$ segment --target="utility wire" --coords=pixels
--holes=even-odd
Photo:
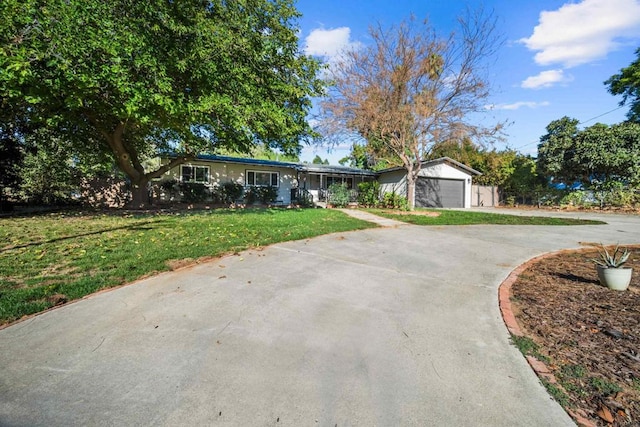
[[[627,105],[621,105],[621,106],[591,118],[578,123],[578,125],[581,125],[589,122],[601,117],[618,110],[626,106]],[[512,149],[517,151],[521,149],[535,144],[539,144],[539,141],[535,141],[516,147],[512,148]]]
[[[626,106],[624,105],[622,105],[612,110],[606,112],[594,117],[584,121],[583,121],[578,124],[584,124],[603,116],[615,111],[616,111]]]

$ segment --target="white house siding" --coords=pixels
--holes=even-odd
[[[407,188],[406,177],[406,172],[403,170],[393,170],[395,171],[385,172],[380,174],[378,178],[382,194],[389,192],[390,193],[394,193],[406,197],[407,191],[406,193]]]
[[[246,186],[246,171],[254,171],[279,172],[279,181],[277,202],[287,205],[291,203],[291,190],[297,182],[296,179],[296,171],[290,168],[276,167],[264,165],[242,164],[214,161],[208,161],[196,160],[182,164],[188,166],[204,166],[209,167],[209,182],[205,184],[212,189],[219,185],[228,182],[234,182]],[[181,166],[177,166],[166,173],[161,179],[161,181],[170,179],[181,180]]]
[[[463,203],[465,208],[471,207],[471,199],[472,193],[471,188],[472,174],[456,167],[452,166],[445,161],[422,165],[423,166],[418,175],[419,177],[432,178],[436,178],[462,181],[464,190]],[[378,180],[381,184],[381,192],[394,192],[401,195],[406,196],[406,185],[407,187],[406,172],[404,169],[381,172]]]

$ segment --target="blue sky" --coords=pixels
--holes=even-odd
[[[447,1],[443,0],[298,0],[297,7],[302,14],[300,42],[305,52],[328,61],[342,49],[367,44],[369,25],[379,23],[386,27],[399,23],[412,14],[419,18],[427,18],[438,31],[447,34],[455,28],[457,18],[468,6],[473,9],[481,5],[487,10],[493,10],[498,18],[498,29],[506,39],[491,70],[492,97],[487,101],[487,120],[494,122],[507,120],[512,123],[506,130],[506,142],[494,144],[498,150],[508,146],[522,153],[536,155],[538,141],[551,121],[566,116],[579,119],[583,128],[598,123],[614,124],[624,120],[628,107],[619,108],[620,97],[610,95],[603,82],[635,59],[635,49],[640,47],[640,0],[584,0],[580,1],[526,0]],[[342,146],[306,146],[300,159],[309,161],[317,154],[335,164],[349,152],[350,142]]]

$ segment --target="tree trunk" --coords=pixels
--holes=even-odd
[[[408,206],[410,210],[415,210],[415,188],[416,178],[411,171],[408,171],[407,176],[407,198]]]
[[[132,198],[127,206],[132,209],[139,209],[147,207],[151,204],[150,197],[149,198],[148,179],[143,179],[137,183],[131,182],[131,190]]]

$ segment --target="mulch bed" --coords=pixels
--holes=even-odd
[[[564,252],[544,258],[533,264],[521,274],[511,289],[512,308],[523,333],[535,343],[532,354],[546,363],[558,382],[562,404],[570,410],[581,414],[597,425],[640,426],[640,247],[628,247],[632,253],[626,265],[635,269],[628,291],[612,291],[599,284],[595,267],[591,259],[597,257],[597,250],[593,248],[575,252]]]

